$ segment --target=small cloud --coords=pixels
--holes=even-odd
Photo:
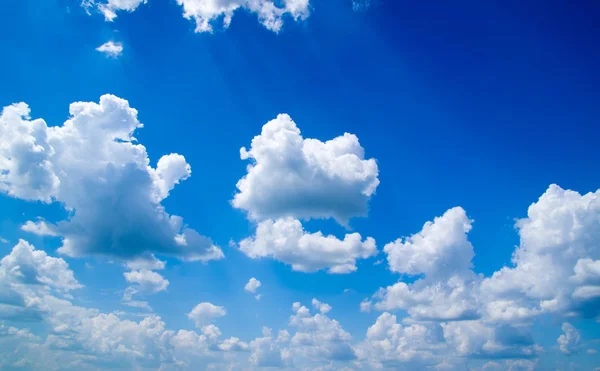
[[[343,293],[349,293],[353,291],[353,290],[349,288],[345,288],[347,289],[344,289]]]
[[[383,263],[383,259],[381,259],[376,261],[372,264],[375,266],[379,265]]]
[[[0,243],[6,244],[9,243],[9,240],[6,239],[0,236]]]
[[[363,312],[367,313],[371,311],[372,306],[372,302],[367,299],[364,299],[360,304],[360,311]]]
[[[251,293],[255,293],[257,289],[261,286],[261,282],[255,278],[253,276],[247,283],[244,288],[244,290]]]
[[[597,354],[597,350],[595,349],[589,349],[585,352],[587,352],[587,354],[593,355]]]
[[[56,226],[52,224],[47,222],[41,218],[38,218],[38,222],[28,221],[19,228],[26,232],[34,234],[41,236],[58,236],[58,234]]]
[[[114,58],[116,58],[121,55],[123,50],[123,46],[122,43],[118,42],[109,41],[96,48],[96,50],[102,53],[107,57]]]
[[[258,294],[255,296],[256,300],[260,300],[262,296],[262,294]]]

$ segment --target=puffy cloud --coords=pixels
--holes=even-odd
[[[576,328],[569,323],[566,322],[562,324],[561,328],[564,334],[560,335],[557,340],[557,342],[561,351],[562,352],[568,355],[570,355],[580,350],[580,335]]]
[[[258,220],[270,218],[275,219],[286,216],[302,219],[317,218],[333,218],[345,224],[351,217],[367,215],[368,201],[379,184],[377,162],[373,159],[364,160],[364,151],[356,136],[348,133],[325,142],[314,139],[304,139],[293,120],[286,114],[281,114],[263,126],[261,134],[252,139],[251,149],[241,148],[241,159],[251,159],[252,163],[247,168],[247,174],[237,182],[238,192],[232,201],[234,207],[247,211],[251,219]]]
[[[255,236],[244,239],[239,244],[240,250],[253,259],[269,257],[287,264],[291,265],[293,270],[305,272],[313,272],[323,269],[327,269],[329,273],[336,273],[341,274],[356,271],[356,259],[364,259],[377,254],[375,239],[369,237],[362,241],[359,233],[347,234],[344,239],[340,240],[333,236],[324,236],[321,232],[309,233],[304,230],[300,221],[292,218],[274,220],[266,220],[258,224]]]
[[[468,271],[472,266],[471,260],[474,256],[473,247],[467,238],[467,233],[472,229],[472,222],[467,216],[465,211],[458,206],[447,211],[441,216],[435,218],[433,222],[426,222],[420,232],[405,239],[399,239],[394,242],[387,244],[384,248],[391,271],[411,275],[425,274],[429,278],[446,278],[458,271]]]
[[[291,337],[292,352],[297,353],[308,358],[321,361],[347,361],[357,358],[354,349],[350,343],[351,339],[351,335],[344,330],[338,321],[331,319],[325,315],[332,307],[315,299],[312,304],[321,312],[311,316],[309,309],[303,306],[299,303],[294,303],[292,308],[294,313],[290,318],[289,325],[297,329],[296,333]]]
[[[261,282],[255,278],[253,276],[247,283],[244,288],[244,290],[251,293],[255,293],[257,289],[261,286]]]
[[[379,301],[374,306],[380,310],[406,309],[413,318],[419,320],[456,320],[473,319],[479,317],[478,299],[477,295],[479,280],[472,270],[473,247],[466,237],[471,228],[472,222],[461,207],[456,207],[446,211],[443,215],[424,225],[421,231],[407,238],[387,244],[384,248],[391,271],[411,275],[426,275],[411,284],[400,282],[386,288],[382,288],[375,296]]]
[[[283,336],[273,337],[271,329],[265,327],[263,330],[263,337],[259,337],[251,341],[249,345],[251,352],[249,359],[250,364],[257,367],[283,367],[291,364],[291,355],[287,348],[283,347],[289,340],[289,333],[287,337]]]
[[[56,226],[48,223],[42,219],[35,222],[28,221],[20,227],[23,231],[41,236],[59,236],[57,231]]]
[[[203,326],[200,333],[183,330],[177,332],[166,329],[165,323],[157,316],[148,316],[137,322],[122,319],[118,315],[103,313],[97,310],[74,305],[70,300],[70,292],[81,287],[63,259],[51,257],[22,240],[0,262],[0,316],[5,320],[32,320],[41,321],[45,340],[27,330],[0,324],[0,368],[24,367],[28,369],[61,369],[70,370],[115,368],[146,369],[189,368],[193,365],[206,365],[210,362],[224,362],[223,353],[247,349],[247,345],[238,339],[230,338],[220,341],[221,333],[215,325]],[[20,316],[11,315],[11,309],[21,308]]]
[[[216,306],[211,303],[203,302],[194,307],[190,313],[188,313],[188,318],[194,321],[197,327],[201,327],[209,323],[215,319],[222,317],[226,315],[226,311],[224,307]]]
[[[329,304],[320,302],[320,301],[315,298],[312,299],[312,304],[314,308],[318,309],[322,314],[327,314],[332,308]]]
[[[510,303],[511,311],[514,315],[512,319],[516,320],[520,317],[529,318],[539,313],[577,314],[589,317],[597,317],[600,300],[600,283],[597,272],[600,253],[597,242],[600,238],[600,190],[585,195],[569,190],[565,190],[555,185],[551,185],[538,201],[529,207],[527,218],[521,219],[516,224],[520,237],[520,244],[513,254],[513,267],[504,267],[482,282],[482,290],[491,296],[491,301],[501,301]]]
[[[194,21],[196,25],[195,32],[213,32],[213,24],[216,20],[221,19],[225,28],[229,27],[233,16],[236,11],[240,9],[244,9],[257,15],[260,23],[269,30],[275,32],[279,32],[283,25],[285,15],[297,21],[304,20],[310,15],[309,0],[284,0],[280,2],[276,2],[272,0],[177,0],[178,4],[183,7],[184,17]]]
[[[105,43],[96,48],[96,50],[102,53],[106,56],[111,58],[115,58],[119,57],[122,53],[123,51],[123,47],[122,43],[118,42],[109,41]]]
[[[0,243],[7,244],[5,243],[9,243],[9,240],[6,239],[0,236]]]
[[[137,111],[129,106],[127,101],[111,95],[103,95],[99,103],[77,102],[70,105],[70,118],[61,126],[49,126],[41,119],[29,120],[29,106],[21,102],[4,108],[0,117],[0,135],[3,139],[0,145],[0,191],[17,198],[47,202],[59,202],[71,213],[67,220],[57,223],[56,233],[64,237],[60,253],[71,256],[98,255],[129,260],[137,258],[151,258],[152,253],[173,256],[180,259],[204,261],[223,258],[222,251],[207,238],[184,225],[181,217],[167,214],[161,203],[178,182],[190,176],[191,170],[182,156],[175,154],[166,155],[160,159],[156,168],[151,168],[145,146],[136,143],[133,132],[142,126],[137,117]]]
[[[125,279],[130,283],[135,283],[139,289],[145,292],[156,293],[165,290],[169,284],[169,281],[156,272],[151,271],[147,269],[143,269],[139,270],[135,270],[128,272],[124,272]]]
[[[395,315],[385,312],[379,316],[374,324],[368,328],[365,340],[358,347],[358,354],[360,359],[365,361],[369,365],[368,369],[379,368],[423,368],[427,365],[435,364],[435,350],[441,345],[443,340],[441,327],[437,324],[427,326],[419,324],[415,324],[405,327],[398,323]]]

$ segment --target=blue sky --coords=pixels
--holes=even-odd
[[[127,0],[27,0],[1,3],[0,116],[0,282],[0,369],[19,369],[311,369],[592,370],[600,365],[600,175],[597,170],[600,108],[600,33],[596,24],[600,8],[595,2],[431,2],[325,0]],[[247,285],[252,277],[261,285]]]

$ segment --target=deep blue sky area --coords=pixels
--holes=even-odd
[[[350,0],[310,0],[311,16],[297,23],[287,16],[279,34],[265,29],[251,11],[237,10],[228,29],[216,25],[213,33],[194,33],[195,23],[182,17],[182,10],[175,0],[150,0],[131,13],[121,11],[113,22],[105,22],[100,14],[87,15],[79,0],[20,0],[0,3],[0,106],[25,101],[31,108],[31,118],[43,118],[49,126],[60,126],[69,116],[70,102],[96,102],[107,92],[127,100],[145,126],[133,135],[146,147],[153,168],[160,157],[173,152],[183,155],[192,168],[192,176],[177,186],[162,203],[169,213],[183,216],[185,223],[223,248],[225,260],[190,263],[167,257],[167,269],[160,273],[171,282],[168,289],[146,299],[171,329],[195,328],[186,315],[200,301],[227,307],[227,316],[217,322],[222,333],[249,342],[261,334],[261,327],[286,328],[293,301],[309,306],[313,296],[333,307],[331,314],[359,343],[381,312],[359,313],[359,302],[401,279],[411,283],[417,278],[390,272],[383,249],[388,242],[420,232],[424,223],[459,205],[474,222],[469,238],[474,247],[473,270],[487,277],[510,263],[519,239],[514,220],[527,217],[527,208],[553,184],[585,194],[600,189],[600,87],[600,3],[593,1],[413,1],[371,0],[369,8],[355,12]],[[331,219],[303,221],[306,231],[342,236],[353,231],[376,239],[379,255],[357,261],[358,270],[352,274],[303,273],[272,259],[250,259],[232,244],[252,235],[256,226],[243,211],[231,206],[238,180],[246,174],[247,161],[241,161],[239,152],[279,113],[288,113],[305,137],[326,141],[348,132],[357,135],[367,158],[377,159],[380,184],[368,205],[368,217],[352,219],[347,229]],[[74,296],[74,303],[106,312],[122,309],[121,297],[126,285],[121,264],[102,257],[64,258],[83,287]],[[581,351],[569,357],[557,351],[562,319],[542,314],[532,324],[534,341],[545,348],[537,366],[544,370],[569,367],[571,361],[586,371],[600,366],[599,357],[585,350],[599,347],[600,325],[592,318],[571,321],[581,335]],[[28,202],[4,195],[0,197],[0,235],[11,243],[0,245],[1,256],[7,255],[20,237],[58,258],[60,239],[27,235],[18,226],[39,216],[55,224],[69,215],[58,203]],[[94,49],[109,40],[122,42],[124,52],[117,58],[108,58]],[[242,289],[250,277],[260,278],[263,296],[259,301]],[[494,361],[509,369],[504,358],[478,356],[467,362],[470,368]],[[407,311],[394,312],[401,319]]]

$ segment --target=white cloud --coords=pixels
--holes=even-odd
[[[351,335],[344,330],[338,321],[330,319],[326,314],[332,307],[315,299],[312,304],[321,312],[311,316],[310,311],[299,303],[294,303],[292,309],[294,313],[290,318],[289,325],[297,330],[290,340],[292,354],[298,354],[311,359],[321,361],[348,361],[356,358],[355,350],[351,345]]]
[[[387,258],[391,271],[411,275],[425,274],[428,278],[439,279],[448,277],[459,271],[468,271],[472,266],[471,260],[474,256],[473,247],[467,238],[467,233],[472,229],[472,222],[467,216],[465,211],[458,206],[445,212],[443,216],[435,218],[433,222],[427,222],[420,232],[405,239],[399,239],[384,246],[384,250],[387,254]]]
[[[97,255],[130,260],[137,258],[153,259],[152,253],[171,256],[184,260],[203,261],[223,258],[222,251],[207,238],[184,225],[181,217],[167,214],[161,203],[178,182],[190,176],[191,170],[182,155],[170,154],[160,158],[157,168],[151,168],[145,146],[136,143],[133,132],[142,126],[137,117],[137,111],[129,106],[127,101],[111,95],[103,95],[99,103],[77,102],[70,105],[70,117],[62,126],[48,126],[42,119],[30,120],[28,105],[20,103],[5,107],[0,118],[0,135],[3,139],[0,145],[0,191],[17,198],[47,202],[60,202],[70,213],[70,219],[57,223],[56,233],[64,237],[60,253],[72,256]]]
[[[385,368],[404,369],[424,369],[426,365],[435,364],[434,352],[442,343],[442,334],[440,326],[435,323],[429,327],[419,324],[415,324],[405,327],[398,323],[395,315],[385,312],[379,316],[374,324],[368,328],[365,340],[357,348],[359,358],[367,363],[367,369]]]
[[[123,49],[123,47],[122,43],[118,42],[109,41],[96,48],[96,50],[102,53],[106,56],[111,58],[115,58],[119,57],[122,53]]]
[[[222,317],[226,315],[226,311],[224,307],[216,306],[211,303],[203,302],[194,307],[190,313],[188,313],[188,318],[194,321],[197,327],[199,328],[213,321],[214,319]]]
[[[239,244],[240,250],[252,259],[269,257],[287,264],[291,265],[293,270],[305,272],[313,272],[323,269],[327,269],[329,273],[335,273],[342,274],[356,271],[356,259],[364,259],[377,254],[375,239],[369,237],[362,241],[359,233],[347,234],[344,239],[340,240],[333,236],[324,236],[321,232],[311,233],[306,232],[298,220],[289,218],[275,220],[266,220],[259,223],[255,236],[244,239]]]
[[[124,272],[125,279],[130,283],[135,283],[139,289],[145,292],[156,293],[165,290],[169,284],[169,281],[157,273],[146,269],[142,269],[140,270],[135,270],[128,272]]]
[[[82,0],[82,6],[87,10],[89,15],[91,10],[97,10],[103,14],[106,21],[113,21],[117,16],[117,12],[123,11],[132,12],[136,10],[138,6],[147,2],[146,0]]]
[[[557,340],[560,350],[564,353],[570,355],[579,351],[580,347],[580,340],[581,340],[579,332],[569,323],[566,322],[562,324],[561,328],[564,334],[560,335]]]
[[[520,244],[513,254],[513,267],[504,267],[482,282],[482,290],[491,296],[491,301],[508,301],[512,303],[512,311],[517,317],[523,313],[529,313],[533,316],[539,313],[577,314],[589,317],[599,316],[600,283],[597,270],[600,257],[600,249],[597,242],[600,238],[600,190],[584,195],[564,189],[552,184],[538,201],[528,208],[528,218],[520,219],[516,224],[520,237]]]
[[[6,239],[0,236],[0,243],[4,244],[9,243],[9,240]]]
[[[41,219],[36,222],[28,221],[20,227],[23,231],[41,236],[59,236],[57,231],[56,226],[48,223],[42,219]]]
[[[196,25],[195,32],[212,32],[214,22],[218,20],[222,19],[223,27],[227,28],[230,24],[233,16],[236,11],[240,9],[244,9],[252,13],[256,14],[260,23],[269,30],[275,32],[279,32],[283,25],[285,17],[289,17],[297,21],[304,20],[309,17],[310,11],[309,0],[284,0],[280,2],[276,2],[272,0],[177,0],[177,3],[183,7],[184,17],[194,21]]]
[[[329,304],[320,302],[320,301],[315,298],[312,299],[312,304],[314,308],[318,309],[322,314],[327,314],[332,308]]]
[[[244,290],[251,293],[255,293],[257,289],[261,286],[261,282],[255,278],[253,276],[247,283],[244,288]]]
[[[251,149],[241,148],[241,159],[251,159],[252,163],[247,168],[247,174],[237,182],[238,192],[231,203],[235,207],[247,211],[251,219],[260,220],[269,218],[275,219],[287,216],[301,219],[318,218],[334,218],[345,225],[351,217],[367,215],[368,201],[375,191],[379,183],[377,162],[373,159],[364,160],[364,149],[360,146],[357,136],[348,133],[323,143],[316,139],[304,139],[296,125],[288,115],[282,114],[263,126],[261,134],[252,139]]]
[[[471,221],[462,208],[456,207],[446,211],[443,215],[424,225],[421,231],[409,237],[387,244],[384,248],[391,271],[411,275],[426,275],[411,284],[400,282],[386,288],[382,288],[375,296],[379,301],[374,306],[380,310],[390,310],[403,309],[408,311],[412,318],[420,320],[448,320],[471,319],[479,317],[477,294],[479,280],[472,270],[473,247],[466,237],[471,228]]]
[[[372,307],[372,301],[368,300],[369,299],[364,299],[360,304],[360,311],[363,312],[367,313],[371,311]]]

